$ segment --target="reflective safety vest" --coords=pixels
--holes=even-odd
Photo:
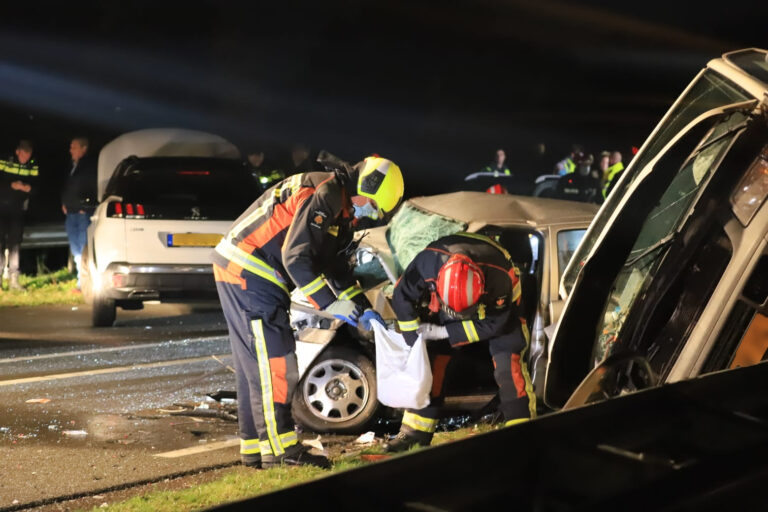
[[[574,172],[576,168],[576,165],[574,161],[569,157],[570,158],[565,159],[563,163],[565,171],[565,174],[569,174]]]
[[[489,165],[484,168],[481,172],[488,173],[494,173],[495,176],[502,175],[507,175],[507,176],[511,175],[510,169],[506,166],[504,166],[500,169],[493,165]]]
[[[618,174],[624,170],[623,162],[618,162],[610,166],[606,171],[605,175],[605,179],[602,192],[604,198],[607,198],[608,190],[609,190],[614,179]]]
[[[39,172],[38,167],[34,159],[30,159],[27,163],[23,164],[13,161],[0,160],[0,171],[12,175],[19,176],[20,178],[31,177],[37,177]]]

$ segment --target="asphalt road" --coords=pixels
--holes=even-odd
[[[0,510],[66,495],[77,495],[199,468],[235,462],[238,458],[237,424],[220,420],[204,420],[168,415],[176,403],[201,403],[208,392],[234,388],[234,376],[226,366],[231,362],[223,317],[217,308],[170,305],[149,305],[142,311],[119,312],[115,328],[89,328],[90,312],[86,306],[0,309]]]

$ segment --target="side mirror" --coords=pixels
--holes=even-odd
[[[639,355],[626,353],[619,353],[610,356],[588,374],[575,390],[563,407],[563,410],[579,407],[643,389],[657,386],[659,382],[658,376],[654,373],[647,359]]]

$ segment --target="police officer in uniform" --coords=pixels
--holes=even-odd
[[[25,215],[28,208],[30,194],[37,183],[39,171],[37,163],[32,157],[33,146],[30,140],[21,140],[16,148],[15,157],[0,162],[0,276],[6,265],[5,250],[8,249],[9,289],[21,289],[19,282],[20,246],[22,241]]]

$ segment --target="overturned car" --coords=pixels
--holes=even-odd
[[[571,290],[551,347],[544,397],[550,407],[575,406],[670,382],[759,362],[768,356],[768,209],[764,205],[768,190],[768,51],[749,49],[728,53],[708,64],[681,95],[640,150],[595,219],[564,275],[562,291]]]
[[[438,238],[461,231],[481,233],[493,238],[507,250],[521,270],[524,315],[531,328],[530,365],[535,388],[541,390],[547,351],[545,328],[552,324],[559,315],[562,305],[558,291],[560,276],[597,210],[595,205],[548,199],[469,192],[414,198],[405,202],[388,226],[374,228],[363,233],[356,251],[355,273],[371,302],[387,321],[394,322],[395,316],[388,304],[396,280],[419,251]],[[310,307],[296,291],[291,316],[297,339],[297,354],[301,378],[293,400],[293,411],[297,421],[315,432],[358,432],[376,419],[379,408],[377,400],[373,342],[370,337]],[[448,404],[460,407],[488,400],[495,392],[491,360],[485,345],[465,346],[452,369],[454,376],[448,384]]]

